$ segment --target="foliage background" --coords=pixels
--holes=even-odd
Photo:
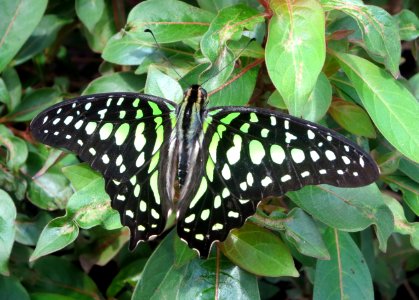
[[[139,299],[158,298],[199,299],[215,298],[266,299],[275,298],[360,299],[409,297],[417,300],[419,254],[418,196],[419,126],[417,120],[418,113],[419,77],[416,73],[418,22],[414,2],[373,1],[373,7],[354,0],[311,0],[283,1],[229,0],[197,1],[153,0],[139,4],[135,1],[80,0],[50,1],[0,1],[0,273],[0,299]],[[381,178],[376,184],[357,189],[341,189],[328,186],[307,187],[282,198],[265,200],[257,213],[242,229],[232,232],[226,242],[215,248],[209,260],[201,260],[171,232],[147,244],[143,243],[132,254],[127,251],[128,231],[120,226],[118,214],[109,207],[109,199],[103,189],[103,179],[71,154],[43,146],[32,139],[27,127],[32,118],[43,109],[59,101],[82,94],[122,91],[144,92],[179,101],[186,85],[207,80],[205,86],[211,95],[211,105],[253,105],[287,110],[292,114],[317,122],[339,131],[369,150],[380,166]],[[160,45],[159,49],[149,34],[143,32],[145,28],[152,29]],[[240,61],[235,65],[230,62],[240,53]],[[257,40],[246,47],[251,36]],[[164,57],[173,63],[174,70]]]

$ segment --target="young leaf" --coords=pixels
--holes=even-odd
[[[325,42],[324,13],[322,8],[317,1],[311,0],[301,0],[289,2],[278,1],[271,1],[271,7],[273,11],[273,16],[269,23],[269,34],[266,46],[266,63],[269,74],[276,88],[284,99],[291,114],[298,117],[303,116],[303,110],[314,87],[325,60]]]
[[[43,256],[57,251],[65,247],[73,242],[77,238],[79,231],[77,224],[66,216],[64,216],[52,220],[49,222],[42,232],[40,236],[35,249],[30,258],[30,262],[36,260]]]

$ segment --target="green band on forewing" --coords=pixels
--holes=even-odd
[[[241,114],[238,112],[233,112],[235,113],[231,113],[227,115],[219,121],[221,121],[223,123],[228,125],[229,124],[236,118]]]
[[[162,112],[156,103],[155,103],[151,101],[147,102],[149,103],[149,105],[152,109],[153,115],[161,115],[162,113]]]
[[[148,173],[150,174],[156,167],[159,161],[160,156],[160,152],[157,152],[152,158],[149,165]]]
[[[155,201],[159,206],[160,202],[160,196],[158,188],[158,171],[155,171],[150,178],[150,185],[154,195]]]
[[[214,134],[211,140],[211,142],[209,146],[209,152],[212,159],[215,163],[217,160],[217,152],[218,144],[220,140],[220,138],[218,134]]]
[[[226,127],[223,125],[218,125],[217,127],[217,131],[220,137],[221,138],[222,138],[223,132],[226,131]]]
[[[203,125],[203,129],[204,135],[207,131],[209,126],[212,122],[212,118],[213,117],[209,116],[208,117],[204,119]]]
[[[207,163],[206,166],[206,174],[208,178],[212,183],[213,181],[214,173],[214,169],[215,167],[214,162],[213,162],[211,157],[208,157]]]

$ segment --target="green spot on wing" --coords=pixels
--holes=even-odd
[[[130,127],[128,123],[124,123],[122,124],[121,124],[117,130],[116,129],[115,136],[116,144],[121,146],[127,137],[128,136]]]
[[[241,114],[238,112],[234,112],[232,113],[231,113],[226,116],[220,120],[223,123],[228,125],[229,124],[236,118]]]
[[[149,103],[148,101],[149,105],[152,109],[153,115],[158,115],[162,114],[162,112],[156,103],[149,101]]]
[[[248,133],[249,127],[250,129],[250,124],[246,123],[244,123],[240,128],[241,131],[245,133]]]
[[[139,119],[143,117],[143,113],[141,109],[139,109],[138,111],[137,109],[136,116],[136,117],[134,118]]]
[[[211,182],[213,181],[214,171],[215,166],[213,161],[212,161],[211,157],[208,157],[207,163],[206,166],[206,174],[208,178]]]

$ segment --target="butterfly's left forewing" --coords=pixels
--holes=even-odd
[[[31,125],[31,131],[38,140],[46,144],[56,147],[65,148],[76,153],[82,160],[87,162],[96,170],[102,173],[106,182],[106,190],[111,197],[112,207],[119,211],[122,224],[127,225],[131,231],[131,248],[135,247],[138,241],[147,239],[162,232],[165,226],[167,217],[172,207],[172,196],[167,193],[172,189],[164,188],[160,182],[167,172],[168,163],[161,163],[167,156],[170,136],[175,125],[175,114],[176,104],[159,98],[146,95],[130,93],[117,93],[115,94],[99,94],[82,97],[62,102],[44,111],[35,118]]]
[[[222,107],[208,110],[204,126],[204,134],[201,159],[201,174],[197,174],[195,181],[196,190],[191,190],[180,209],[178,224],[178,234],[193,248],[197,249],[203,257],[207,256],[211,246],[215,240],[223,241],[231,229],[241,227],[247,218],[255,213],[258,202],[266,196],[281,196],[288,191],[297,190],[304,186],[324,183],[344,187],[353,187],[365,185],[374,181],[378,176],[378,170],[374,161],[360,148],[342,136],[328,129],[312,123],[286,115],[268,110],[243,107]]]

